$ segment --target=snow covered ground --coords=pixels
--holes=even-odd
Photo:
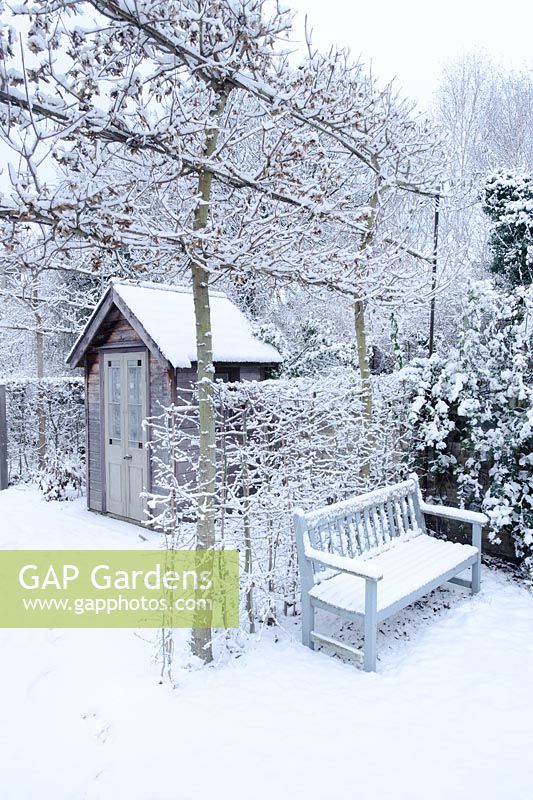
[[[442,591],[390,621],[381,634],[379,674],[367,674],[337,658],[304,649],[298,642],[298,620],[288,620],[284,629],[269,629],[248,645],[245,655],[214,668],[176,670],[176,687],[159,682],[159,666],[154,660],[156,632],[119,630],[0,630],[0,799],[9,800],[192,800],[198,797],[309,800],[362,797],[431,800],[529,800],[533,795],[533,595],[501,572],[484,569],[482,592],[475,599],[454,588]],[[0,548],[102,548],[155,547],[158,537],[137,528],[87,513],[83,500],[67,503],[44,503],[33,489],[13,488],[0,494]]]

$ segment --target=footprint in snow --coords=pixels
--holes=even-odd
[[[109,737],[111,730],[111,725],[96,714],[92,712],[88,712],[82,715],[82,717],[87,723],[93,736],[101,743],[104,744]]]

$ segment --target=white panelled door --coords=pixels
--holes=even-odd
[[[142,422],[147,417],[147,384],[146,375],[147,361],[145,352],[125,352],[104,354],[105,432],[106,505],[108,512],[126,518],[140,521],[146,518],[143,512],[145,504],[140,495],[147,487],[148,461]]]

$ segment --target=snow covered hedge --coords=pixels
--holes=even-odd
[[[458,348],[446,358],[435,355],[430,359],[415,361],[403,371],[403,379],[411,399],[410,419],[413,447],[421,462],[426,464],[434,475],[451,475],[455,482],[459,500],[467,506],[484,510],[491,519],[490,537],[497,543],[504,532],[511,537],[517,555],[533,570],[533,364],[531,355],[533,298],[532,290],[521,287],[509,295],[498,291],[489,281],[471,284],[465,308],[463,330]]]
[[[81,492],[84,479],[85,437],[84,385],[82,378],[67,378],[6,381],[8,440],[8,457],[9,477],[11,482],[37,480],[47,499],[64,499],[76,496]]]
[[[217,424],[217,484],[216,489],[218,546],[240,548],[243,559],[243,596],[251,629],[255,620],[273,620],[281,611],[294,611],[298,594],[298,575],[291,523],[292,511],[297,506],[310,508],[343,499],[366,489],[398,479],[404,454],[398,409],[398,383],[392,378],[380,381],[375,388],[375,412],[371,435],[373,450],[367,458],[364,453],[365,432],[360,389],[353,371],[341,370],[326,376],[216,385]],[[196,399],[192,393],[188,404],[168,408],[161,416],[150,421],[154,482],[159,488],[150,497],[153,522],[175,537],[177,546],[192,544],[193,526],[184,525],[184,521],[196,519],[198,494],[195,478],[198,447],[198,425]]]

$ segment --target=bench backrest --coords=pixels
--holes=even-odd
[[[299,558],[302,563],[304,544],[303,537],[308,536],[310,544],[315,549],[354,558],[368,558],[394,546],[402,540],[425,532],[424,516],[420,507],[421,494],[417,476],[413,475],[403,482],[380,489],[303,514],[299,512],[299,523],[296,530],[298,549]]]

